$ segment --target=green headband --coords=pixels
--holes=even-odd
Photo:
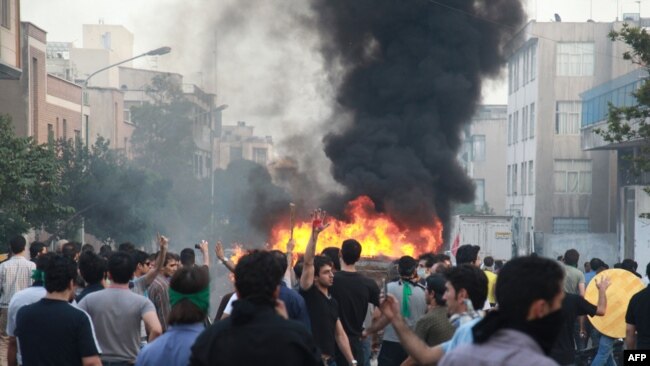
[[[44,283],[45,281],[45,275],[44,271],[38,269],[34,269],[33,271],[32,269],[32,274],[31,279],[35,282],[40,281]]]
[[[206,286],[204,289],[198,292],[190,294],[186,294],[182,293],[176,291],[170,287],[169,290],[169,294],[170,302],[172,307],[181,301],[187,299],[198,307],[203,311],[207,311],[209,307],[210,299],[210,293],[209,286]]]

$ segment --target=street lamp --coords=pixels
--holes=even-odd
[[[171,51],[171,47],[161,47],[136,56],[110,65],[100,69],[92,73],[83,81],[82,85],[80,103],[80,113],[81,123],[82,129],[85,133],[83,137],[87,146],[89,144],[88,125],[84,123],[84,116],[83,112],[84,102],[84,95],[87,88],[89,82],[92,77],[101,72],[116,66],[123,64],[141,57],[148,56],[158,56],[167,54]],[[85,224],[84,219],[82,216],[81,233],[81,243],[84,244],[85,228]]]
[[[115,63],[100,69],[92,73],[84,80],[82,84],[80,108],[80,113],[82,128],[85,132],[84,139],[87,146],[89,144],[88,127],[84,122],[83,108],[84,96],[86,90],[89,82],[92,77],[106,70],[114,67],[131,61],[145,56],[154,56],[165,55],[171,51],[171,47],[162,47],[155,49],[128,59]]]

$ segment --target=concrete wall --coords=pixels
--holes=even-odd
[[[595,257],[600,258],[612,268],[615,263],[619,262],[618,246],[617,242],[616,233],[606,234],[584,233],[586,234],[544,234],[540,243],[539,236],[536,239],[535,247],[542,250],[537,253],[546,257],[555,258],[563,254],[569,249],[576,249],[580,254],[580,266],[585,262]]]
[[[94,144],[99,135],[110,141],[110,147],[113,149],[127,149],[130,142],[133,126],[124,122],[124,106],[123,93],[117,89],[107,88],[88,88],[89,102],[92,112],[89,118],[89,136],[90,140],[89,144]],[[124,139],[127,139],[126,145]]]

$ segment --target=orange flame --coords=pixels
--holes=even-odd
[[[376,212],[374,204],[368,196],[361,196],[349,202],[345,211],[351,222],[341,221],[331,218],[326,221],[331,225],[319,235],[316,252],[320,254],[325,247],[339,247],[345,239],[354,238],[362,244],[362,257],[369,257],[384,256],[394,258],[398,258],[405,255],[416,256],[428,252],[434,252],[443,244],[442,233],[442,224],[436,217],[434,226],[415,229],[400,229],[387,214]],[[311,221],[297,223],[294,229],[295,253],[304,253],[311,234]],[[272,231],[270,241],[272,248],[286,251],[286,245],[290,237],[290,228],[278,224]]]
[[[240,258],[246,254],[247,254],[247,252],[243,247],[241,244],[234,244],[230,258],[230,259],[233,263],[237,264]]]

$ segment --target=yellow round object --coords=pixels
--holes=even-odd
[[[609,277],[611,283],[606,292],[607,302],[606,314],[602,316],[588,317],[593,326],[603,334],[613,338],[624,338],[626,334],[626,329],[625,316],[629,302],[633,295],[645,288],[642,280],[630,272],[622,269],[610,269],[597,274],[590,282],[586,289],[585,299],[596,306],[598,302],[598,290],[596,286],[596,279],[599,283],[602,277]]]

